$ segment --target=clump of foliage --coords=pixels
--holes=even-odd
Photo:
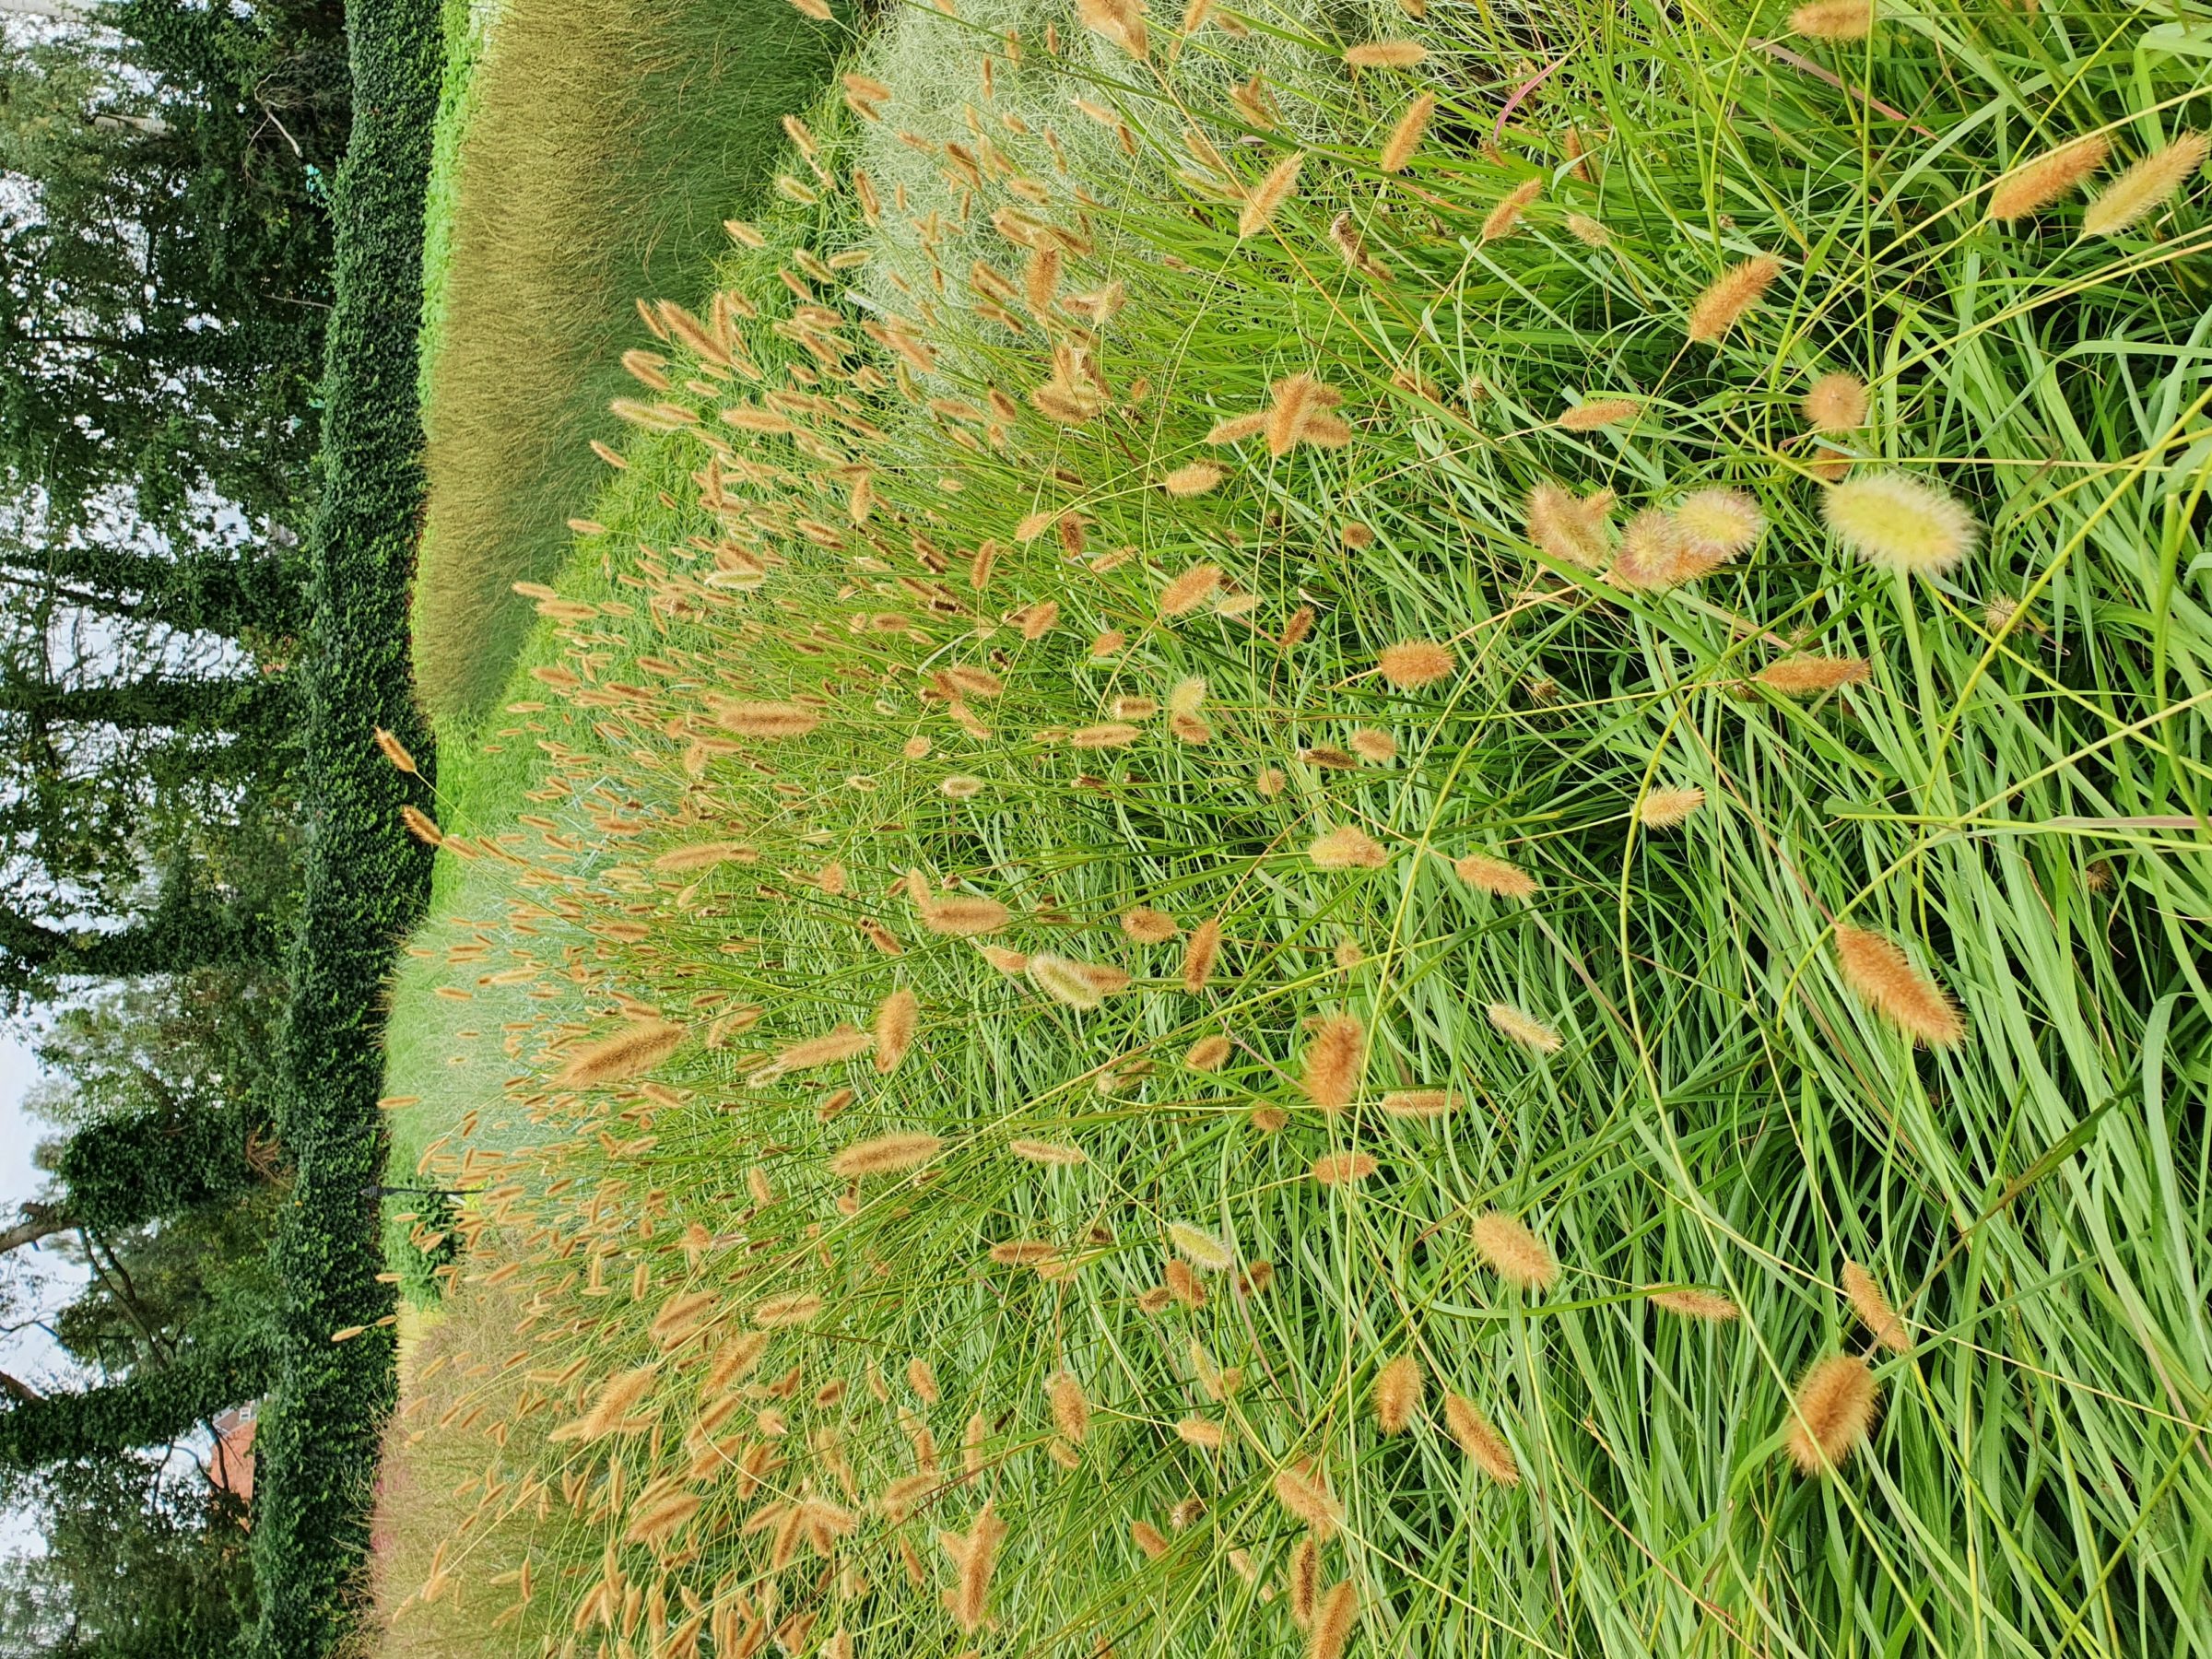
[[[500,1586],[499,1651],[604,1654],[1378,1652],[2212,1650],[2203,1597],[2206,1187],[2204,613],[2183,576],[2201,556],[2202,335],[2201,65],[2152,29],[2076,30],[2067,7],[1900,16],[1853,2],[1692,18],[1638,0],[1526,19],[1453,6],[1416,18],[1085,1],[904,14],[794,136],[781,196],[706,304],[654,304],[618,412],[638,429],[571,578],[534,593],[556,648],[509,709],[548,761],[514,835],[444,838],[511,896],[452,941],[454,998],[520,985],[541,1016],[499,1034],[512,1079],[422,1155],[425,1174],[467,1191],[465,1270],[519,1303],[446,1425],[488,1462],[423,1574],[385,1586],[395,1633]]]
[[[345,162],[332,188],[336,256],[324,386],[323,487],[307,542],[316,603],[297,672],[305,715],[301,766],[307,818],[297,942],[288,964],[288,1004],[279,1057],[275,1128],[290,1167],[288,1197],[276,1222],[269,1260],[281,1289],[266,1323],[272,1382],[259,1416],[253,1544],[259,1615],[247,1651],[274,1657],[329,1652],[354,1622],[381,1423],[392,1406],[394,1294],[382,1273],[377,1190],[383,1170],[380,1096],[383,981],[404,932],[418,919],[428,889],[428,854],[399,829],[400,813],[426,796],[431,760],[407,678],[406,597],[424,488],[416,371],[429,135],[440,84],[441,16],[433,0],[359,10],[350,35],[358,113]]]

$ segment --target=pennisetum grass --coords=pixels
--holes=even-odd
[[[2203,1144],[2206,618],[2195,472],[2212,373],[2200,344],[2202,60],[2059,6],[1689,17],[1645,0],[1528,20],[1472,7],[1236,8],[965,0],[873,18],[832,92],[794,115],[774,201],[742,224],[711,294],[643,295],[621,407],[586,432],[618,457],[571,571],[516,604],[549,609],[497,725],[443,747],[441,915],[395,987],[394,1157],[460,1194],[451,1317],[472,1323],[394,1424],[386,1502],[409,1517],[380,1589],[380,1642],[407,1652],[712,1659],[732,1653],[1628,1653],[1781,1643],[1801,1653],[2212,1653],[2194,1539],[2212,1527],[2197,1432],[2212,1262]]]

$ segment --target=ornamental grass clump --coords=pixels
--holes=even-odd
[[[2212,1373],[2194,1287],[2212,1279],[2197,1106],[2212,1043],[2191,979],[2208,914],[2194,769],[2212,665],[2188,457],[2206,396],[2194,172],[2111,236],[2072,222],[2123,185],[2103,165],[2004,194],[2037,155],[2095,132],[2137,158],[2187,117],[2202,63],[2045,6],[1926,17],[1854,4],[1695,20],[1642,0],[1546,23],[1463,6],[1150,10],[1119,1],[966,0],[874,18],[831,96],[794,114],[771,203],[736,223],[710,290],[642,295],[621,405],[570,434],[617,455],[574,566],[538,595],[535,650],[490,732],[508,817],[441,798],[448,897],[395,988],[394,1176],[453,1193],[449,1280],[501,1309],[401,1419],[442,1492],[379,1583],[386,1642],[462,1629],[472,1652],[700,1659],[737,1653],[1238,1652],[1630,1654],[1779,1637],[1808,1653],[2212,1649],[2192,1539],[2212,1527],[2188,1379]]]

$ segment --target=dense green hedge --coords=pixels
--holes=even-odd
[[[408,676],[407,598],[424,494],[417,369],[425,189],[441,74],[441,31],[437,0],[359,0],[347,8],[356,96],[352,143],[333,191],[336,244],[335,302],[328,331],[321,505],[311,540],[313,623],[302,667],[310,838],[278,1129],[298,1172],[272,1246],[283,1293],[274,1327],[276,1381],[262,1412],[253,1542],[262,1615],[253,1651],[267,1659],[307,1659],[328,1652],[351,1623],[359,1590],[380,1430],[394,1394],[390,1287],[377,1283],[382,1138],[376,1108],[382,1065],[383,984],[396,947],[427,899],[429,853],[404,835],[397,814],[409,799],[427,805],[426,785],[389,766],[372,741],[375,727],[392,728],[429,763]],[[333,1344],[335,1330],[372,1326],[361,1338]]]

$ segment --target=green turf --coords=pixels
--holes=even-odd
[[[443,123],[432,318],[438,340],[427,408],[430,498],[416,618],[416,674],[428,707],[442,720],[479,718],[504,682],[525,629],[508,592],[515,580],[544,581],[567,560],[570,520],[591,491],[597,465],[580,434],[629,382],[617,359],[641,336],[631,301],[692,295],[708,280],[712,254],[728,244],[722,221],[756,206],[787,114],[813,101],[846,37],[841,28],[806,18],[782,0],[746,0],[739,6],[584,0],[573,6],[513,5],[496,16]]]

